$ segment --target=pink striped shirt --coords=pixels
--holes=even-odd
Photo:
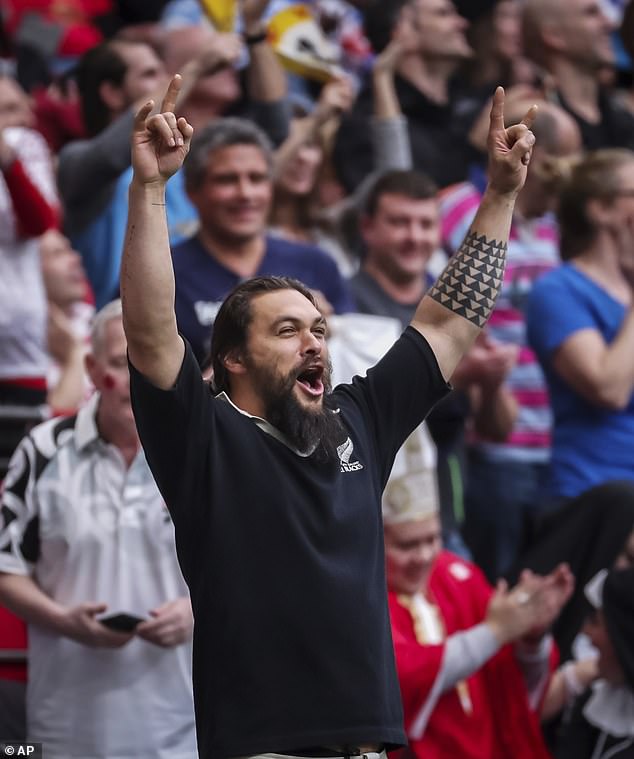
[[[518,345],[520,349],[518,362],[507,379],[507,384],[518,403],[519,415],[511,435],[504,444],[479,443],[511,457],[523,460],[547,461],[549,453],[552,418],[545,380],[535,354],[527,345],[524,310],[527,299],[536,278],[559,265],[559,249],[557,225],[553,216],[547,215],[537,219],[525,220],[514,218],[510,232],[505,274],[501,291],[487,328],[490,336],[498,341]],[[463,242],[481,200],[481,195],[474,185],[466,182],[449,188],[441,194],[441,221],[443,242],[450,254],[456,251]]]

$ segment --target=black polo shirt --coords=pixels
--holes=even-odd
[[[167,392],[155,388],[131,367],[131,392],[139,433],[151,468],[174,520],[179,560],[192,597],[195,618],[193,676],[200,759],[215,759],[317,746],[378,743],[394,746],[406,743],[387,607],[380,498],[399,446],[448,389],[429,344],[410,327],[368,375],[333,390],[348,436],[339,447],[339,461],[326,464],[299,454],[254,418],[242,413],[229,402],[212,397],[188,345],[176,386]]]

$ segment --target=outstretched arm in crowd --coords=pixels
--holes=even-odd
[[[59,210],[56,201],[51,157],[44,141],[39,134],[32,132],[21,132],[19,141],[7,139],[4,125],[0,118],[0,171],[6,184],[17,226],[17,235],[22,238],[35,237],[59,225]]]
[[[150,116],[154,104],[150,100],[136,115],[132,139],[132,155],[133,177],[130,187],[128,221],[121,268],[121,293],[124,325],[130,359],[135,367],[159,388],[168,389],[174,385],[184,354],[184,344],[178,333],[174,308],[175,285],[169,245],[165,204],[165,186],[168,179],[180,168],[189,149],[193,130],[184,118],[176,119],[174,108],[181,84],[181,77],[177,74],[170,83],[159,113]]]
[[[408,170],[413,168],[412,150],[407,117],[403,114],[396,89],[395,80],[396,69],[401,60],[411,52],[419,42],[417,35],[408,19],[403,17],[394,31],[390,42],[386,47],[375,59],[372,71],[372,80],[374,107],[371,129],[374,161],[374,170],[380,172],[395,169]]]
[[[464,242],[434,286],[421,302],[411,324],[423,334],[432,347],[444,376],[450,378],[460,359],[473,342],[490,316],[502,283],[510,225],[516,197],[524,184],[534,139],[530,129],[536,110],[532,106],[520,124],[506,128],[504,122],[504,90],[498,87],[493,100],[488,140],[489,162],[489,182],[474,220]]]

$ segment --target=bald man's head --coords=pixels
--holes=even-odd
[[[575,121],[567,112],[555,104],[544,101],[537,101],[538,110],[531,128],[535,136],[536,141],[525,185],[518,199],[518,210],[524,218],[538,218],[551,211],[555,211],[560,188],[577,160],[582,148],[581,134]],[[535,100],[515,101],[506,111],[506,124],[518,123]]]
[[[552,68],[558,58],[565,58],[574,62],[581,68],[597,69],[614,62],[614,53],[610,37],[613,27],[601,9],[600,0],[524,0],[523,26],[524,48],[529,58],[548,68]]]

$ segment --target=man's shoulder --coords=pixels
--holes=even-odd
[[[568,291],[575,282],[582,283],[582,278],[577,276],[575,268],[567,264],[562,264],[546,272],[538,278],[533,286],[531,296],[536,298],[551,297],[556,294]]]
[[[45,421],[31,429],[22,441],[13,456],[18,459],[25,456],[29,463],[30,475],[39,478],[46,467],[55,457],[61,449],[73,440],[78,415],[64,417],[58,417]]]
[[[441,577],[455,585],[462,586],[474,583],[486,582],[481,571],[474,563],[446,550],[442,550],[436,559],[433,571],[433,577],[437,579]]]

